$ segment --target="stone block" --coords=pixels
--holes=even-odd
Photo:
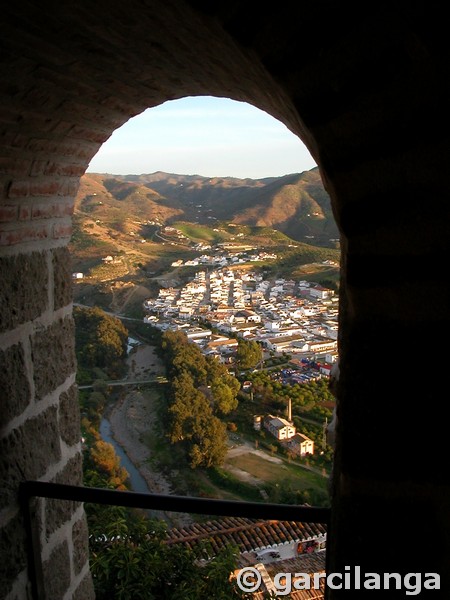
[[[80,410],[78,400],[77,388],[74,384],[67,392],[63,392],[60,396],[59,421],[59,428],[61,437],[64,442],[70,446],[74,445],[80,441]]]
[[[70,569],[70,562],[69,551],[67,541],[65,541],[55,548],[47,561],[43,564],[44,586],[47,598],[54,600],[62,600],[70,585],[71,578]]]
[[[95,600],[95,592],[91,576],[89,573],[82,581],[76,590],[73,595],[73,600]]]
[[[73,563],[75,575],[78,575],[88,560],[89,556],[88,529],[85,515],[83,518],[75,523],[72,530],[72,536],[74,552],[73,555]]]
[[[0,292],[0,332],[11,330],[21,324],[36,318],[48,308],[48,272],[45,252],[34,252],[30,254],[20,254],[16,256],[5,256],[0,259],[0,277],[1,281]]]
[[[70,519],[75,511],[81,504],[75,501],[52,499],[46,499],[45,513],[46,533],[47,538],[55,531]],[[64,468],[52,481],[56,483],[76,485],[82,486],[82,459],[81,454],[78,454],[69,461]]]
[[[72,282],[71,275],[72,271],[71,264],[71,256],[69,251],[66,247],[53,250],[53,266],[54,288],[54,309],[57,310],[71,303],[73,298],[72,289]]]
[[[25,368],[25,360],[23,348],[22,344],[16,344],[5,350],[0,350],[0,388],[1,392],[0,407],[0,431],[13,418],[21,414],[27,406],[30,400],[30,390]]]
[[[36,387],[36,395],[37,399],[41,399],[60,385],[76,370],[76,365],[74,345],[74,323],[72,317],[66,317],[65,319],[61,319],[51,325],[47,328],[37,332],[32,339],[32,352],[34,368],[34,379]]]
[[[33,480],[42,477],[49,466],[60,460],[61,456],[57,418],[57,408],[52,406],[38,416],[28,420],[22,426],[15,429],[7,436],[0,440],[0,483],[2,491],[0,503],[0,508],[17,501],[17,489],[20,481],[29,479]]]
[[[0,573],[1,591],[2,597],[6,597],[18,575],[27,566],[26,545],[25,534],[23,520],[22,516],[19,514],[8,523],[7,525],[0,529],[0,555],[2,558],[0,561]]]

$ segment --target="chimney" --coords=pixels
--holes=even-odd
[[[292,413],[291,398],[288,398],[287,416],[287,419],[290,423],[292,420]]]

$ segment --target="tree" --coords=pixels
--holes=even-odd
[[[254,368],[258,363],[261,359],[262,353],[260,345],[254,341],[249,341],[242,339],[238,339],[238,347],[236,353],[236,361],[238,365],[241,369],[247,369]]]
[[[192,549],[180,544],[167,544],[164,524],[158,521],[145,519],[120,507],[103,507],[93,515],[89,506],[88,520],[90,535],[90,564],[97,600],[133,600],[137,598],[144,600],[195,600],[212,597],[216,600],[246,599],[252,596],[241,591],[230,575],[236,569],[237,563],[237,550],[232,544],[215,553],[205,544]]]
[[[211,386],[211,390],[215,409],[223,415],[228,414],[238,406],[238,401],[232,388],[223,381],[219,380],[214,382]]]
[[[236,397],[240,387],[239,382],[229,374],[226,368],[217,361],[205,358],[197,346],[189,342],[183,332],[164,332],[162,343],[163,356],[171,382],[168,398],[168,423],[167,434],[171,442],[181,444],[192,468],[205,467],[222,464],[226,454],[226,425],[221,422],[216,415],[226,415],[239,405]]]
[[[91,308],[75,307],[74,312],[77,361],[83,366],[92,370],[98,367],[103,368],[111,375],[119,368],[120,360],[126,355],[128,332],[120,319],[108,315],[98,307]]]
[[[204,394],[196,388],[192,376],[186,372],[181,372],[171,383],[171,400],[168,410],[170,422],[168,436],[172,443],[183,443],[192,468],[201,467],[208,467],[221,464],[225,458],[226,450],[226,426],[214,415],[210,403]]]
[[[209,468],[215,466],[221,465],[225,458],[227,452],[226,435],[226,425],[220,421],[217,417],[211,416],[205,424],[207,426],[193,438],[194,442],[189,453],[192,468],[201,467]]]
[[[101,440],[97,440],[94,444],[90,451],[90,458],[96,469],[106,477],[109,484],[116,488],[123,489],[128,478],[128,473],[125,468],[120,466],[120,458],[116,455],[113,445]]]

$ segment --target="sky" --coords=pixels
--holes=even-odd
[[[276,119],[251,105],[224,98],[206,97],[188,97],[171,101],[150,109],[131,119],[113,133],[100,149],[89,165],[88,172],[114,174],[118,175],[150,173],[158,171],[188,175],[248,178],[276,177],[292,173],[297,173],[314,168],[316,164],[301,140]]]

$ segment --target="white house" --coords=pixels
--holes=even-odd
[[[319,285],[310,288],[309,293],[311,296],[316,298],[323,299],[331,298],[334,294],[334,291],[323,287]]]
[[[264,427],[275,437],[279,440],[286,440],[291,438],[296,434],[296,429],[290,422],[285,419],[281,417],[276,417],[272,415],[268,415],[264,420]]]
[[[202,340],[206,339],[211,338],[212,334],[211,330],[207,329],[197,328],[192,327],[194,328],[190,328],[185,331],[187,338],[191,341]]]
[[[329,352],[337,349],[337,340],[326,339],[322,340],[314,340],[309,343],[309,350],[312,352]]]
[[[314,441],[309,438],[303,434],[297,433],[289,439],[288,445],[291,451],[299,456],[303,456],[314,453]]]

